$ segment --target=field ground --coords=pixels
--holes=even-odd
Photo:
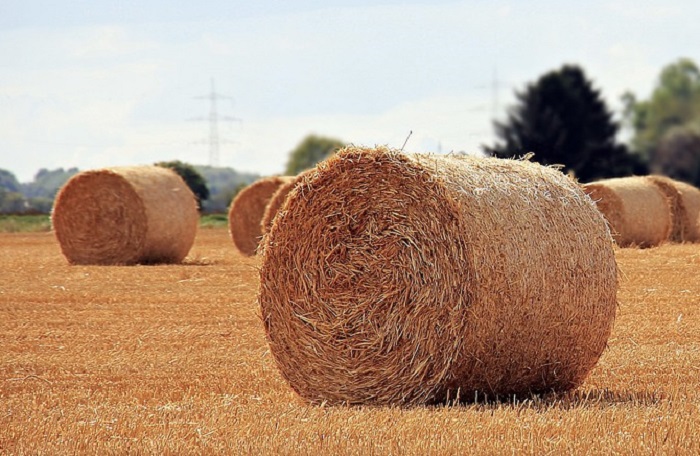
[[[700,454],[700,245],[674,245],[645,250],[617,250],[618,262],[622,273],[618,314],[609,347],[582,388],[564,397],[533,398],[526,401],[412,408],[328,407],[306,405],[282,380],[268,351],[256,309],[257,260],[239,257],[224,229],[200,230],[190,256],[183,265],[118,267],[68,266],[52,233],[0,233],[3,270],[0,274],[0,454],[275,454],[613,454]]]

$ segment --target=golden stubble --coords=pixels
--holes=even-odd
[[[0,250],[5,261],[0,281],[0,454],[195,454],[218,453],[249,454],[587,454],[697,454],[700,450],[700,343],[697,336],[700,332],[700,248],[696,245],[665,245],[651,250],[615,249],[621,273],[618,312],[608,348],[581,388],[562,397],[541,397],[513,402],[464,404],[412,408],[310,406],[291,390],[279,373],[268,350],[255,298],[259,260],[237,254],[226,229],[199,230],[189,257],[180,265],[115,267],[67,265],[52,234],[0,234]]]

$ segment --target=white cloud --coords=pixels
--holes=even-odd
[[[261,6],[254,14],[222,16],[216,20],[195,22],[169,9],[165,23],[129,21],[129,25],[61,26],[0,30],[0,59],[5,65],[0,75],[0,167],[16,172],[22,181],[29,179],[39,167],[77,166],[83,168],[174,159],[198,163],[208,162],[207,144],[191,144],[207,137],[207,124],[188,122],[188,117],[206,117],[209,105],[193,96],[208,93],[210,76],[217,79],[217,91],[235,97],[235,105],[220,99],[219,114],[243,118],[241,127],[221,126],[221,165],[267,174],[282,172],[288,153],[306,135],[312,132],[366,145],[383,144],[399,148],[412,130],[406,150],[475,150],[493,139],[491,120],[495,96],[500,118],[513,99],[513,90],[566,63],[580,64],[612,105],[626,89],[646,97],[662,67],[684,54],[693,56],[700,32],[693,22],[700,12],[698,3],[669,0],[660,11],[627,1],[594,0],[586,3],[556,2],[417,2],[334,7],[333,3],[300,10],[292,7],[267,14]],[[491,87],[494,69],[500,82],[496,94]]]

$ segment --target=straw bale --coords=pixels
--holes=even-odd
[[[270,350],[282,375],[297,393],[311,402],[362,404],[418,404],[440,402],[450,398],[488,397],[568,390],[581,384],[604,350],[614,318],[616,306],[617,272],[611,236],[603,217],[578,185],[558,171],[531,162],[471,157],[411,155],[384,148],[348,147],[318,166],[315,173],[299,178],[263,243],[258,300]]]
[[[260,179],[245,188],[238,193],[232,202],[229,209],[229,231],[235,246],[241,253],[247,256],[254,256],[263,233],[261,222],[268,203],[277,190],[283,185],[293,181],[295,177],[287,176],[273,176]]]
[[[631,177],[614,178],[588,183],[583,186],[585,192],[596,202],[597,206],[609,223],[614,239],[619,246],[624,247],[636,246],[641,247],[649,247],[656,246],[668,240],[672,232],[673,227],[671,206],[665,193],[660,188],[644,176],[633,176]]]
[[[682,224],[684,228],[682,236],[682,242],[700,242],[700,189],[690,184],[674,180],[674,184],[681,194],[681,200],[682,204],[685,209],[685,214],[683,214],[683,222]]]
[[[663,191],[669,199],[673,220],[673,230],[671,236],[671,240],[675,242],[700,242],[700,189],[696,188],[695,186],[660,175],[652,175],[647,177]]]
[[[269,201],[265,209],[261,222],[261,230],[263,234],[267,234],[271,227],[275,216],[282,206],[288,194],[292,190],[295,180],[290,180],[279,187]]]
[[[57,194],[51,216],[53,229],[65,257],[73,264],[98,264],[103,265],[149,263],[178,263],[186,257],[194,241],[199,221],[199,216],[195,196],[179,175],[172,170],[156,166],[132,166],[99,169],[82,172],[72,177]]]

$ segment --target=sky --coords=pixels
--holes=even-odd
[[[480,152],[482,145],[494,143],[493,120],[504,120],[516,93],[546,73],[567,64],[580,65],[613,112],[620,113],[620,95],[629,90],[642,100],[650,95],[662,68],[685,56],[700,63],[700,4],[697,0],[619,1],[389,0],[214,1],[76,1],[0,0],[0,168],[13,172],[20,182],[30,182],[38,170],[76,167],[80,170],[178,160],[197,165],[211,164],[264,175],[283,173],[289,153],[310,133],[365,146],[385,145],[413,152]],[[216,93],[216,135],[211,134],[212,93]],[[218,157],[211,154],[212,137],[219,137]]]

